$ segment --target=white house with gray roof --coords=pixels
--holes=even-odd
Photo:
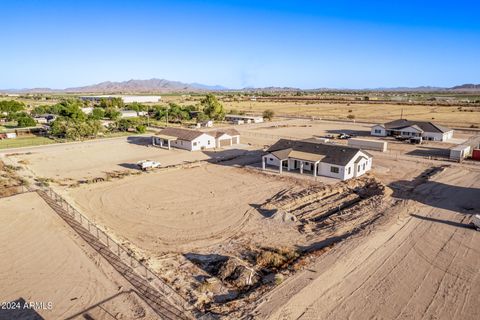
[[[448,128],[431,122],[421,121],[412,121],[404,119],[399,119],[383,124],[374,125],[371,129],[371,135],[376,136],[395,136],[416,137],[420,137],[424,140],[437,141],[447,141],[453,137],[453,129]]]
[[[267,166],[273,166],[277,168],[281,174],[283,170],[292,171],[298,171],[300,174],[309,173],[315,176],[320,175],[345,180],[358,177],[371,170],[373,157],[368,153],[358,148],[349,147],[342,145],[328,144],[309,141],[293,140],[281,139],[273,145],[267,150],[267,154],[262,157],[262,167],[264,171]]]

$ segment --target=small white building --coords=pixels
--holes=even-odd
[[[358,177],[371,170],[373,157],[368,153],[358,148],[349,147],[341,145],[317,143],[318,142],[281,139],[273,145],[267,150],[267,154],[262,157],[262,167],[264,171],[267,165],[271,166],[278,167],[280,174],[283,170],[294,171],[298,170],[300,174],[309,172],[314,176],[320,175],[345,180]]]
[[[218,131],[212,132],[207,132],[215,136],[215,141],[217,149],[218,148],[235,145],[240,143],[240,134],[237,130],[233,129],[223,129]]]
[[[238,115],[234,115],[229,114],[225,115],[225,120],[231,122],[235,124],[252,123],[261,123],[264,121],[263,117],[259,116]]]
[[[137,111],[133,110],[120,110],[122,120],[124,118],[131,118],[138,117],[138,115]]]
[[[92,114],[94,108],[92,107],[82,107],[81,109],[83,113],[86,113],[84,114],[88,115]]]
[[[135,103],[155,103],[160,101],[161,100],[161,96],[157,96],[143,95],[145,96],[137,95],[97,95],[95,96],[80,96],[79,98],[82,100],[89,101],[93,101],[97,102],[103,99],[121,98],[122,100],[125,104],[137,102]]]
[[[449,128],[431,122],[419,121],[411,121],[404,119],[399,119],[383,124],[378,124],[371,127],[371,136],[393,136],[416,137],[420,137],[424,140],[437,141],[447,141],[453,137],[453,130]]]
[[[215,138],[213,135],[199,131],[180,128],[165,128],[158,133],[152,137],[152,144],[159,147],[169,149],[172,147],[193,151],[215,148],[216,144]]]

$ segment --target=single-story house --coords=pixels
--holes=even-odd
[[[383,124],[378,124],[371,127],[371,135],[376,136],[397,136],[416,137],[420,137],[424,140],[437,141],[446,141],[453,137],[453,129],[448,128],[431,122],[421,121],[412,121],[405,119],[399,119]]]
[[[37,123],[42,124],[48,124],[54,121],[57,117],[56,115],[50,114],[45,114],[43,115],[39,115],[34,117],[34,119]]]
[[[259,116],[238,115],[237,115],[236,115],[229,114],[225,115],[225,120],[236,124],[247,123],[261,123],[264,121],[263,117]]]
[[[171,149],[171,147],[174,147],[191,151],[202,150],[206,149],[215,148],[216,145],[215,138],[213,135],[200,131],[180,128],[165,128],[152,137],[152,144],[159,147],[164,148]]]
[[[299,170],[301,175],[306,171],[310,172],[314,176],[321,175],[345,180],[361,176],[370,170],[372,165],[372,156],[368,153],[358,148],[349,147],[342,145],[328,144],[309,141],[281,139],[274,144],[267,150],[267,154],[262,157],[262,167],[264,171],[267,165],[278,167],[281,174],[283,170]]]
[[[214,135],[215,139],[216,147],[219,148],[227,146],[229,146],[240,143],[240,134],[237,130],[233,129],[223,129],[217,131],[209,132],[207,133]]]

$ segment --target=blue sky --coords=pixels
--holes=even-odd
[[[464,83],[480,83],[480,4],[476,1],[255,1],[119,1],[31,1],[0,1],[0,88],[50,87],[57,88],[85,85],[105,81],[158,78],[239,88],[249,86],[290,86],[304,88],[364,88],[431,85],[436,86],[451,86]]]

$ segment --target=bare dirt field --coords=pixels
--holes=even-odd
[[[180,157],[184,161],[203,159],[209,158],[204,153],[195,153],[179,150],[168,150],[152,147],[147,147],[147,143],[151,140],[149,137],[134,136],[132,137],[118,138],[106,140],[98,140],[62,145],[53,145],[22,150],[20,158],[29,164],[29,168],[34,171],[37,176],[51,179],[66,180],[71,179],[76,180],[104,176],[105,172],[111,172],[115,170],[124,170],[136,167],[135,163],[141,160],[150,159],[163,162],[162,164],[167,165],[178,162]]]
[[[257,318],[280,319],[371,319],[479,319],[478,298],[480,291],[480,279],[479,275],[480,253],[476,246],[480,238],[480,234],[468,226],[471,213],[480,210],[480,172],[476,170],[472,172],[458,168],[447,168],[445,172],[418,186],[406,199],[412,198],[405,203],[402,210],[394,212],[393,223],[378,226],[363,237],[353,238],[331,251],[309,269],[301,272],[287,281],[264,299],[264,303],[257,310]]]
[[[290,181],[253,173],[240,168],[209,164],[205,164],[194,168],[159,172],[127,178],[115,182],[84,186],[70,190],[69,194],[80,210],[102,225],[108,226],[115,234],[120,235],[151,255],[169,251],[183,252],[223,241],[233,236],[248,225],[258,223],[258,215],[254,214],[255,208],[278,191],[294,186]]]
[[[433,121],[445,125],[463,127],[467,127],[480,124],[480,108],[476,107],[469,107],[468,113],[456,106],[412,105],[390,104],[386,103],[378,104],[341,102],[337,103],[307,102],[297,102],[293,101],[287,102],[263,101],[241,101],[239,102],[229,102],[225,103],[227,109],[233,109],[260,114],[267,109],[272,109],[278,115],[292,115],[311,116],[329,119],[347,119],[348,115],[353,116],[358,120],[377,122],[384,122],[398,119],[403,114],[404,118],[415,120]]]
[[[0,302],[22,301],[44,303],[44,306],[37,310],[0,310],[0,319],[32,319],[37,314],[46,319],[83,318],[82,314],[87,314],[96,319],[111,319],[111,314],[116,314],[118,319],[156,319],[154,313],[135,294],[131,293],[121,277],[95,253],[82,242],[78,237],[37,194],[32,192],[0,199],[0,240],[2,244],[0,251]]]
[[[367,134],[370,126],[337,122],[290,120],[279,122],[240,126],[243,141],[252,145],[230,151],[238,157],[219,163],[194,161],[215,157],[224,153],[168,150],[147,147],[140,141],[116,140],[47,147],[7,157],[12,163],[27,169],[16,171],[25,176],[52,177],[57,183],[63,175],[76,180],[101,176],[121,168],[133,173],[120,179],[104,180],[74,185],[52,183],[56,191],[108,233],[129,248],[137,259],[143,261],[178,292],[202,311],[215,313],[222,318],[234,318],[254,314],[257,318],[288,319],[318,319],[366,317],[393,318],[477,318],[479,311],[472,302],[478,293],[478,272],[472,271],[480,260],[473,244],[478,236],[466,226],[470,213],[480,211],[478,179],[480,175],[475,166],[428,159],[428,155],[449,145],[424,145],[432,150],[420,150],[418,146],[391,143],[394,152],[386,153],[374,152],[373,171],[368,175],[352,181],[326,183],[303,176],[301,180],[293,174],[264,173],[258,170],[259,151],[252,151],[274,142],[280,137],[309,138],[316,135],[353,131]],[[141,173],[130,165],[143,158],[150,158],[166,164],[192,163],[186,166],[163,168],[153,172]],[[411,156],[420,151],[420,157]]]

